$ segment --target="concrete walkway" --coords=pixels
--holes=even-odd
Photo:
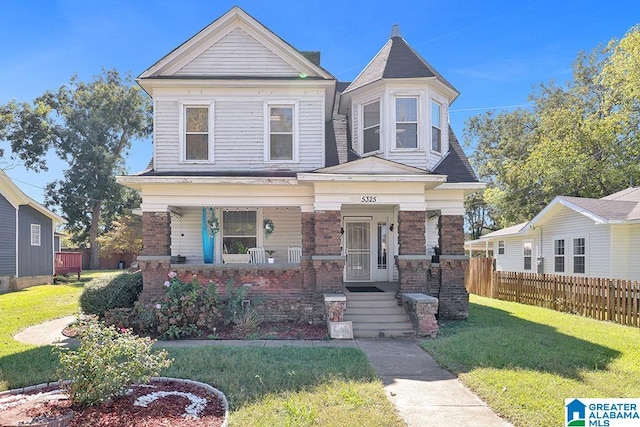
[[[280,346],[297,346],[358,348],[364,352],[384,384],[387,395],[409,427],[450,427],[481,426],[486,427],[511,425],[496,414],[480,399],[465,387],[455,375],[439,367],[431,356],[419,347],[418,342],[412,339],[394,339],[361,338],[352,340],[193,340],[159,342],[158,347],[176,347],[209,345],[273,347]],[[29,344],[40,345],[48,345],[57,341],[62,345],[72,345],[78,341],[62,336],[62,329],[75,319],[72,316],[54,320],[24,330],[13,337],[18,341]]]

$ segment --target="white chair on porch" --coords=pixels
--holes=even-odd
[[[290,263],[299,264],[301,259],[302,253],[302,248],[300,247],[289,247],[288,250],[288,262]]]
[[[265,258],[265,252],[264,248],[260,247],[253,247],[255,248],[250,248],[249,247],[248,252],[250,256],[250,263],[264,263],[266,262]]]

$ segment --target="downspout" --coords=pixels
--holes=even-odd
[[[16,230],[15,235],[15,277],[18,278],[19,276],[19,221],[19,204],[16,208],[16,212],[15,229]]]

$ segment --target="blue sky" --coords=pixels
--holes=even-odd
[[[0,37],[2,48],[0,59],[0,104],[12,99],[29,102],[47,90],[56,89],[77,74],[81,80],[89,81],[104,68],[130,72],[134,77],[235,5],[240,7],[299,50],[320,50],[323,66],[341,81],[352,81],[388,39],[393,24],[399,24],[404,39],[460,91],[461,95],[451,107],[450,121],[460,140],[465,120],[490,108],[503,109],[526,104],[533,87],[550,80],[565,82],[571,78],[571,66],[579,51],[590,51],[614,38],[621,38],[634,25],[640,23],[640,3],[636,0],[612,0],[608,2],[587,0],[495,1],[460,0],[456,1],[414,0],[395,1],[359,0],[313,2],[249,0],[226,1],[174,0],[97,1],[63,0],[12,1],[0,0]],[[37,174],[15,167],[6,171],[27,194],[39,201],[43,200],[43,188],[49,181],[61,177],[65,164],[52,158],[49,172]],[[142,171],[151,157],[151,141],[136,141],[127,159],[130,172]]]

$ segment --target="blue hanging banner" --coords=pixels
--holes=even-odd
[[[202,210],[202,239],[203,257],[204,263],[213,263],[214,257],[214,247],[215,231],[218,230],[213,230],[209,220],[207,212],[207,208],[203,207]],[[209,208],[211,211],[212,221],[215,217],[213,208]]]

